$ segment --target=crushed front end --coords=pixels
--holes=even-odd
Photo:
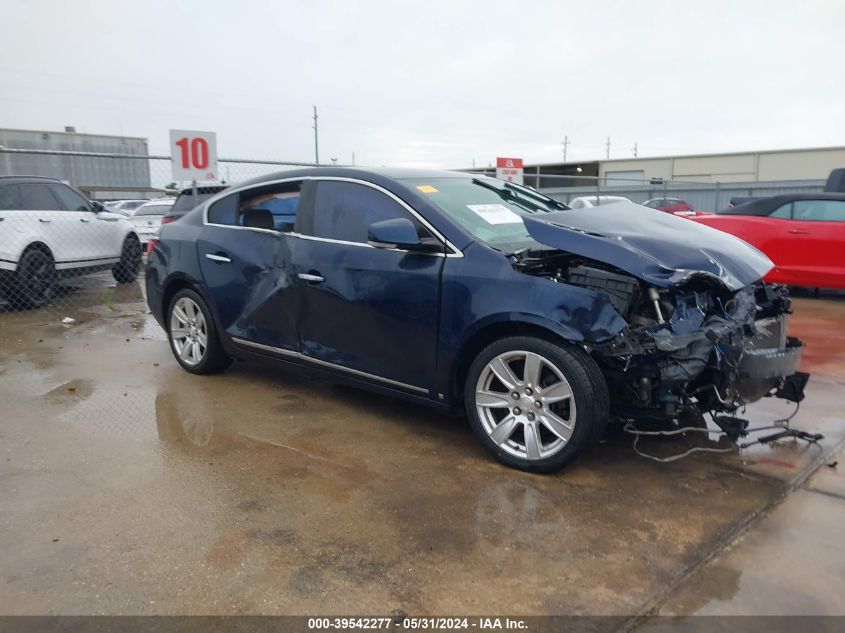
[[[704,413],[734,412],[743,405],[769,395],[800,402],[808,376],[798,371],[804,343],[787,334],[790,303],[786,287],[757,284],[732,293],[713,284],[697,284],[693,281],[684,286],[659,290],[648,288],[645,296],[628,315],[629,327],[609,343],[595,348],[592,353],[604,370],[614,401],[615,413],[622,418],[676,417],[692,408]]]
[[[688,413],[733,413],[745,404],[769,395],[800,402],[808,376],[798,371],[804,343],[786,333],[791,304],[786,287],[757,282],[733,291],[715,276],[694,271],[674,275],[673,283],[660,287],[637,278],[616,267],[560,251],[532,251],[511,259],[515,269],[524,273],[547,278],[554,282],[588,288],[605,295],[628,326],[611,340],[589,346],[589,351],[601,368],[610,389],[612,414],[622,420],[677,419]]]

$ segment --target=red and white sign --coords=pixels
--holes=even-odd
[[[496,178],[519,184],[523,184],[523,159],[519,158],[511,158],[497,157]]]
[[[217,181],[217,164],[216,133],[212,132],[183,130],[170,130],[170,142],[172,173],[172,180],[177,181]]]

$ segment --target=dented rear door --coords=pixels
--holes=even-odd
[[[233,193],[212,204],[208,211],[208,220],[201,233],[197,250],[206,291],[213,304],[220,327],[239,344],[250,343],[271,347],[277,350],[298,352],[298,334],[296,330],[297,294],[291,271],[293,238],[280,231],[240,226],[239,193]]]

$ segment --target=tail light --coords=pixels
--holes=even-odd
[[[161,223],[162,224],[166,224],[174,222],[177,218],[171,217],[166,216],[162,218]]]
[[[151,254],[157,245],[159,241],[158,237],[152,237],[148,242],[146,252],[147,257],[149,258]]]

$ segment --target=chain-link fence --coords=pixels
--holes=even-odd
[[[219,183],[196,183],[199,199],[195,199],[192,182],[172,182],[170,156],[0,148],[0,231],[0,296],[6,309],[56,309],[56,300],[74,297],[84,278],[94,275],[118,284],[136,283],[147,242],[154,236],[165,214],[182,206],[185,210],[229,184],[272,173],[313,165],[307,162],[240,159],[220,159],[218,165]],[[590,204],[604,197],[624,197],[640,204],[650,199],[679,198],[697,210],[710,211],[725,208],[736,197],[763,197],[785,192],[822,192],[823,180],[712,183],[591,177],[581,174],[573,175],[525,174],[525,182],[566,203],[585,196]],[[89,199],[85,200],[63,183],[69,183]]]
[[[615,177],[598,177],[579,174],[575,175],[537,174],[525,173],[523,183],[567,204],[578,198],[586,198],[595,205],[595,197],[623,197],[640,204],[650,200],[671,198],[683,200],[696,210],[711,212],[727,208],[733,201],[746,198],[766,197],[787,193],[815,193],[824,191],[825,179],[765,182],[697,182],[677,180],[649,179],[631,179]],[[476,170],[486,175],[495,176],[495,169]]]
[[[182,191],[192,192],[192,183],[171,181],[171,157],[104,153],[0,149],[0,396],[7,421],[51,419],[89,437],[116,434],[142,439],[173,424],[189,429],[211,418],[182,413],[173,421],[159,405],[163,398],[179,389],[173,383],[184,378],[172,366],[166,335],[150,315],[146,305],[144,281],[145,246]],[[211,195],[225,185],[280,171],[312,165],[308,162],[223,159],[219,161],[220,183],[197,183],[200,195]]]
[[[105,153],[89,153],[48,150],[0,148],[0,231],[0,299],[5,309],[57,309],[57,300],[67,300],[76,295],[85,278],[95,275],[102,279],[110,277],[117,284],[136,283],[146,244],[158,229],[163,217],[178,204],[180,194],[188,196],[183,206],[193,207],[196,202],[192,183],[171,180],[171,157]],[[200,197],[212,195],[228,184],[272,173],[313,165],[307,162],[222,159],[219,163],[220,183],[197,183]],[[63,183],[68,183],[86,196],[87,201]]]

